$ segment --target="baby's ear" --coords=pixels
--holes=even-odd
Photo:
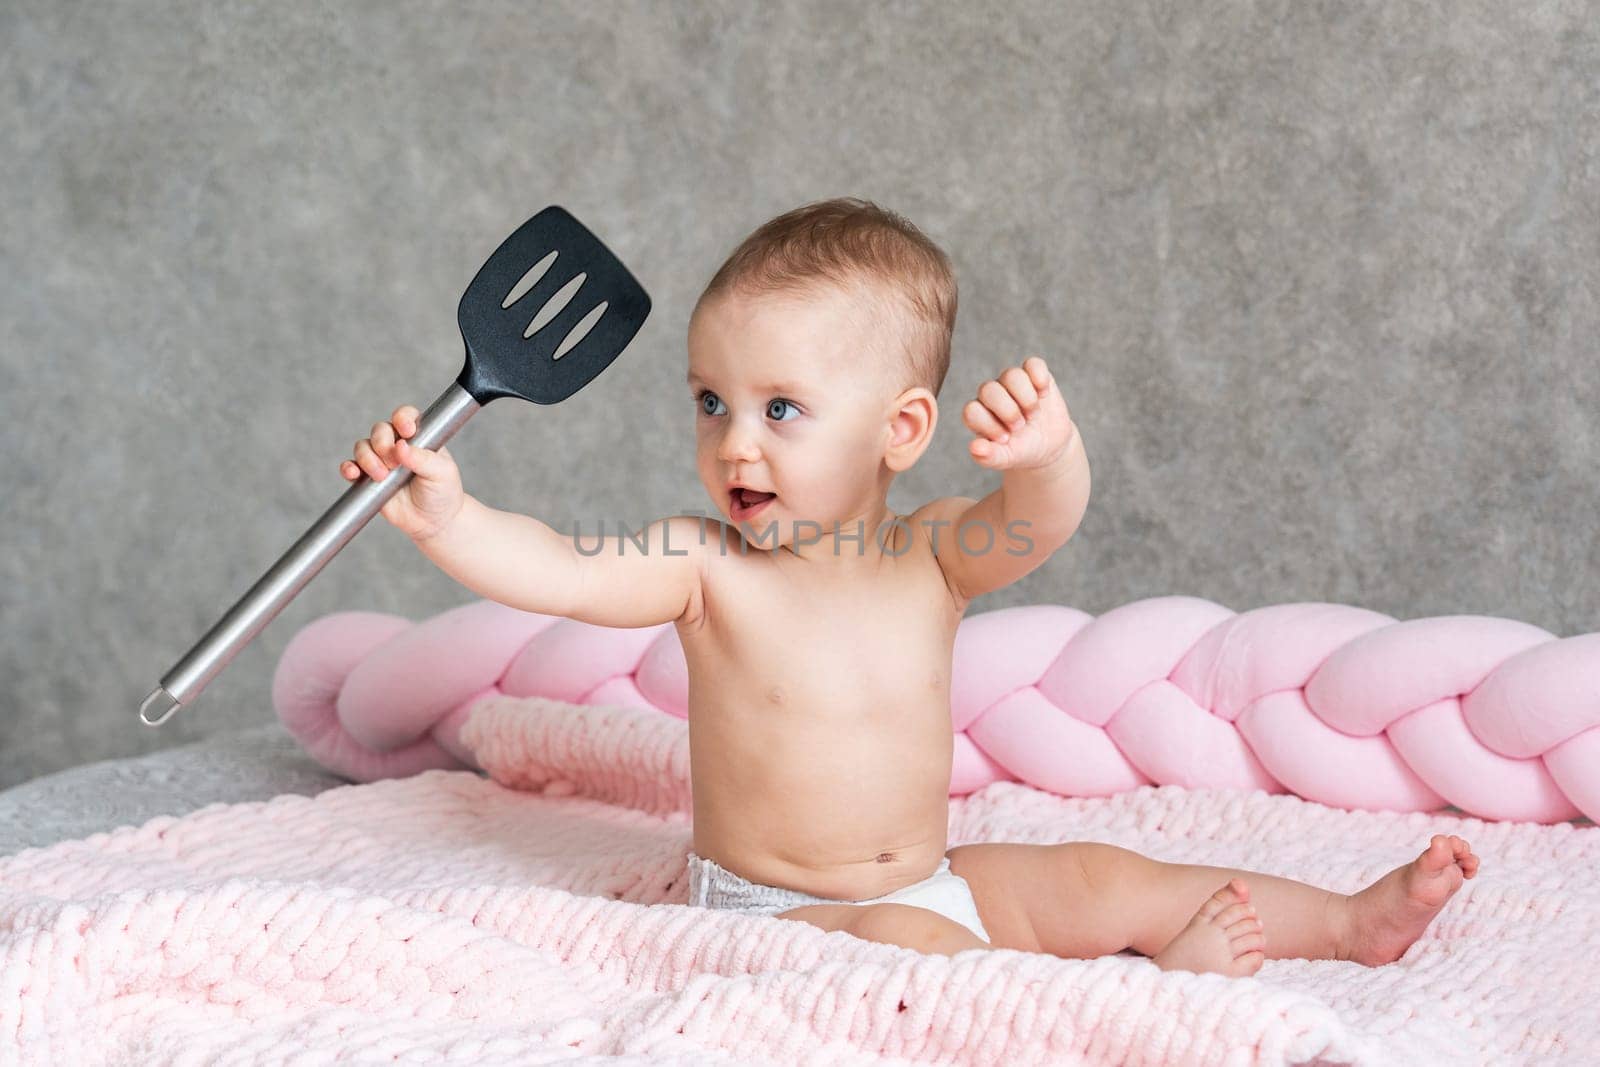
[[[904,391],[895,400],[890,419],[890,437],[884,460],[893,471],[900,472],[910,468],[929,446],[938,418],[937,398],[925,387],[918,386]]]

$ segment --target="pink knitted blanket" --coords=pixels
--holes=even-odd
[[[684,723],[657,713],[500,697],[477,706],[461,734],[490,775],[440,770],[262,803],[222,804],[0,859],[0,1063],[249,1063],[422,1060],[470,1063],[839,1064],[1600,1062],[1594,989],[1600,984],[1600,829],[1408,813],[1347,812],[1288,796],[1151,786],[1101,799],[1065,798],[1007,781],[950,802],[951,842],[1104,840],[1163,859],[1262,869],[1350,892],[1418,852],[1433,831],[1467,835],[1484,864],[1401,962],[1377,969],[1330,961],[1268,961],[1254,979],[1162,972],[1139,956],[1071,960],[1001,949],[932,957],[783,919],[732,916],[686,906],[688,755]]]

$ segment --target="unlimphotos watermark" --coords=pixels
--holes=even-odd
[[[792,539],[782,539],[779,522],[773,521],[758,529],[742,524],[735,548],[741,555],[753,548],[771,552],[786,542],[797,548],[822,543],[827,529],[818,522],[803,519],[792,521]],[[955,524],[951,519],[921,520],[917,523],[929,531],[933,551],[937,554],[942,527],[956,526],[953,536],[963,554],[980,556],[995,550],[999,539],[992,524],[979,518]],[[651,523],[635,531],[617,519],[615,538],[606,537],[606,520],[600,519],[592,548],[583,543],[583,520],[574,521],[572,537],[576,550],[583,556],[597,556],[610,545],[620,557],[631,543],[644,556],[651,552]],[[906,517],[896,516],[893,520],[879,524],[872,539],[880,551],[896,558],[912,547],[912,524]],[[865,520],[856,520],[854,533],[833,522],[830,550],[837,557],[845,543],[855,544],[857,555],[865,555],[867,540]],[[1006,554],[1023,557],[1033,551],[1034,541],[1021,531],[1032,525],[1025,519],[1015,519],[1005,523]],[[687,555],[688,547],[671,547],[671,526],[662,521],[658,531],[662,555]],[[718,523],[718,552],[725,555],[728,549],[727,525]],[[678,515],[704,519],[712,517],[702,510],[687,510]],[[699,526],[698,544],[705,547],[709,541],[704,521]],[[904,539],[893,535],[897,527],[907,533]]]

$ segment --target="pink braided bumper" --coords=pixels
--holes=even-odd
[[[1287,793],[1346,809],[1429,811],[1449,805],[1486,819],[1553,822],[1585,816],[1600,822],[1600,633],[1562,639],[1527,623],[1486,616],[1433,617],[1400,622],[1376,612],[1338,604],[1294,603],[1236,613],[1204,599],[1172,595],[1128,603],[1097,618],[1063,605],[1030,605],[968,616],[959,627],[951,680],[955,751],[951,793],[966,794],[997,780],[1017,780],[1066,796],[1100,796],[1157,783]],[[282,721],[315,760],[358,781],[410,776],[426,769],[479,766],[459,734],[471,707],[488,696],[545,697],[576,704],[628,706],[686,717],[687,665],[673,625],[628,629],[602,627],[477,601],[418,623],[384,613],[346,612],[326,616],[297,631],[276,668],[272,696]]]

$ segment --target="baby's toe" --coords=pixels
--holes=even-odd
[[[1254,975],[1260,970],[1265,960],[1264,952],[1258,951],[1250,951],[1236,957],[1228,968],[1228,973],[1236,977],[1242,977]]]
[[[1250,909],[1244,913],[1238,918],[1230,923],[1222,924],[1231,937],[1245,933],[1259,931],[1264,928],[1260,918]]]
[[[1455,854],[1450,838],[1445,835],[1433,835],[1428,846],[1418,858],[1417,862],[1421,870],[1430,873],[1440,871],[1446,866],[1454,862]]]
[[[1234,878],[1210,896],[1200,909],[1200,914],[1209,920],[1213,918],[1225,908],[1248,901],[1249,894],[1248,885],[1240,879]]]
[[[1239,923],[1253,921],[1257,918],[1253,906],[1244,902],[1238,902],[1225,907],[1209,920],[1215,925],[1224,930],[1230,930]]]
[[[1265,941],[1264,933],[1258,929],[1241,932],[1229,937],[1229,944],[1233,955],[1237,957],[1253,951],[1264,951]]]

